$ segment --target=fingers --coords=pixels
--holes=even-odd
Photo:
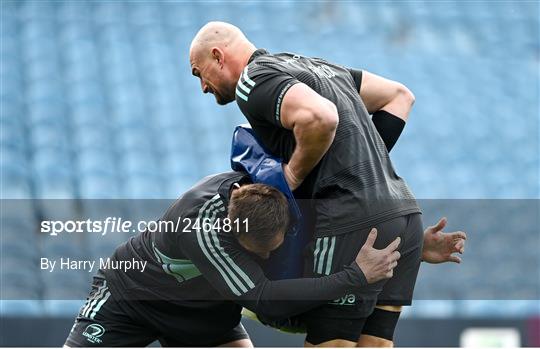
[[[387,251],[393,251],[397,249],[401,241],[401,239],[402,238],[398,237],[384,249]]]
[[[389,266],[389,271],[392,270],[397,266],[398,263],[399,262],[396,261],[392,262]]]
[[[398,265],[398,259],[400,258],[400,254],[398,251],[394,251],[388,258],[388,263],[389,263],[386,269],[387,271],[385,275],[386,278],[390,278],[393,277],[393,272],[394,268]]]
[[[467,237],[466,233],[461,231],[457,231],[457,232],[452,233],[454,238],[455,239],[459,238],[460,239],[466,240],[467,238]]]
[[[462,254],[464,253],[464,244],[465,244],[464,240],[459,240],[454,247],[454,250],[459,253]]]
[[[369,247],[373,247],[375,241],[377,237],[377,229],[375,228],[371,229],[371,230],[365,243],[364,246]]]
[[[433,232],[442,231],[446,225],[447,223],[447,219],[446,217],[442,217],[438,222],[436,225],[429,227],[432,231]]]
[[[453,262],[459,264],[463,261],[462,260],[459,256],[454,255],[450,255],[448,259],[448,261]]]

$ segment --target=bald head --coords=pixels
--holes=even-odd
[[[213,22],[209,22],[200,29],[192,41],[190,49],[191,54],[192,52],[198,53],[199,51],[208,49],[215,45],[223,49],[239,43],[250,43],[239,28],[229,23],[215,21]]]
[[[192,74],[201,79],[201,87],[204,93],[208,92],[213,93],[216,99],[219,104],[227,104],[234,99],[234,91],[236,83],[240,77],[241,72],[246,65],[250,57],[256,48],[246,37],[238,27],[228,23],[215,21],[208,23],[201,28],[192,40],[190,48],[190,59]]]

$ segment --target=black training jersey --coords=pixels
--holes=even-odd
[[[148,261],[145,272],[137,270],[121,271],[111,269],[103,271],[113,292],[124,299],[137,300],[166,300],[172,305],[193,308],[226,308],[226,303],[231,305],[231,311],[240,312],[240,305],[262,315],[274,318],[284,317],[302,312],[366,285],[365,278],[355,261],[341,272],[320,278],[311,278],[271,281],[266,278],[258,262],[258,258],[241,247],[227,225],[227,210],[230,190],[234,183],[249,183],[249,176],[240,172],[228,172],[206,177],[173,203],[159,222],[171,222],[178,225],[161,225],[157,232],[145,231],[118,247],[112,257],[113,261]]]
[[[260,49],[253,54],[241,75],[236,88],[236,101],[262,143],[272,152],[288,162],[295,148],[294,133],[281,125],[281,104],[288,89],[296,83],[303,83],[334,103],[338,108],[339,122],[334,141],[325,155],[296,191],[295,196],[301,199],[313,199],[317,219],[315,235],[333,235],[368,227],[402,215],[421,212],[405,181],[396,174],[383,141],[380,137],[359,95],[359,72],[316,58],[310,58],[289,53],[269,54],[266,50]]]

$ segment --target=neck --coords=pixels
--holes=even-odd
[[[250,58],[257,49],[255,46],[251,45],[249,46],[251,47],[246,48],[244,55],[242,58],[242,60],[243,64],[242,69],[247,65]]]
[[[237,71],[236,73],[238,77],[239,78],[243,70],[247,65],[249,60],[252,55],[257,49],[255,46],[250,43],[250,44],[245,46],[237,51],[238,58]]]

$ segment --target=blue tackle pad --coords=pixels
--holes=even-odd
[[[287,233],[283,244],[271,254],[270,258],[264,263],[263,268],[267,277],[271,280],[289,279],[303,277],[303,251],[310,239],[309,233],[305,230],[301,211],[286,181],[282,166],[283,160],[269,153],[256,138],[254,132],[248,124],[237,126],[233,134],[231,154],[231,168],[235,171],[243,171],[248,173],[254,183],[261,183],[273,186],[281,191],[287,198],[293,221],[291,228]]]

